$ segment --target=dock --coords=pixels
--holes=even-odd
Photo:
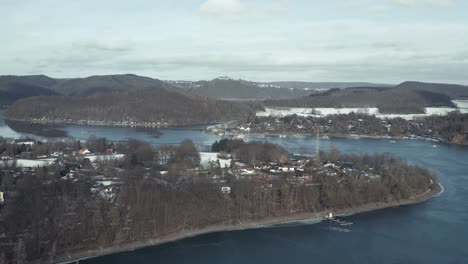
[[[348,226],[353,225],[353,223],[348,221],[343,220],[335,218],[332,213],[328,213],[330,214],[324,217],[325,222],[326,221],[328,221],[335,224],[342,226]]]

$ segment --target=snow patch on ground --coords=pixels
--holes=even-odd
[[[50,158],[52,159],[39,159],[35,160],[23,159],[17,159],[16,161],[16,165],[17,167],[32,168],[37,167],[48,166],[54,163],[57,160],[54,158]]]
[[[91,162],[94,162],[98,160],[101,161],[108,161],[121,159],[125,157],[125,155],[123,154],[113,154],[111,155],[88,155],[84,157],[88,158]]]
[[[218,158],[218,154],[220,153],[210,152],[200,152],[200,164],[204,167],[209,167],[211,163],[216,164],[219,159],[220,167],[223,168],[228,167],[228,169],[231,165],[232,160],[230,159],[224,159]]]

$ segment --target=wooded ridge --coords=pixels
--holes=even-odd
[[[240,103],[217,100],[182,94],[178,92],[162,89],[158,91],[145,91],[109,93],[83,97],[69,96],[35,97],[20,100],[8,108],[5,114],[5,119],[21,121],[69,123],[94,122],[102,124],[116,124],[129,125],[141,123],[150,126],[155,126],[189,124],[198,124],[229,121],[230,120],[245,120],[254,113],[253,109],[246,105]]]

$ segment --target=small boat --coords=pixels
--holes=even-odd
[[[391,140],[390,143],[395,144],[397,142],[395,140]]]

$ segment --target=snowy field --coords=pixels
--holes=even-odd
[[[452,102],[457,105],[458,108],[463,109],[468,109],[468,100],[453,100]]]
[[[111,155],[86,155],[85,157],[89,159],[91,162],[100,161],[108,161],[122,159],[126,156],[123,154],[113,154]]]
[[[280,117],[295,114],[299,116],[323,116],[335,114],[348,114],[353,112],[356,113],[360,113],[373,115],[374,114],[378,114],[378,108],[294,108],[276,107],[271,108],[265,108],[266,111],[260,111],[255,114],[258,116],[275,116]]]
[[[282,117],[295,114],[299,116],[313,116],[320,117],[328,115],[341,114],[358,113],[365,114],[374,115],[380,118],[395,118],[400,117],[409,120],[417,118],[422,117],[433,115],[446,115],[451,112],[458,110],[462,113],[468,113],[468,100],[455,100],[453,101],[457,106],[457,108],[443,107],[427,107],[424,114],[381,114],[378,108],[295,108],[279,107],[265,108],[265,111],[260,111],[255,114],[258,116],[267,116]]]
[[[37,167],[48,166],[54,163],[56,160],[55,158],[52,158],[48,159],[39,159],[35,160],[23,159],[17,159],[16,162],[16,166],[19,167],[32,168]]]
[[[200,162],[203,167],[209,167],[211,163],[217,163],[218,159],[219,160],[220,166],[221,168],[230,167],[231,165],[231,159],[222,159],[218,158],[218,154],[220,153],[210,152],[200,152]]]

